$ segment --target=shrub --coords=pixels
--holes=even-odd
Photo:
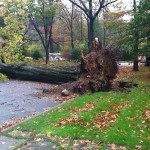
[[[2,74],[1,72],[0,75],[0,80],[6,81],[7,79],[8,81],[8,77],[7,76]]]
[[[70,59],[73,60],[79,61],[81,59],[80,54],[81,50],[79,49],[73,49],[71,53],[71,55]]]
[[[30,45],[28,49],[28,53],[30,57],[33,57],[33,59],[39,60],[37,59],[42,58],[43,54],[42,51],[43,51],[40,45],[38,44],[32,44],[34,45]]]
[[[37,60],[41,58],[42,58],[42,53],[38,50],[34,50],[32,54],[31,53],[31,57],[34,57],[32,58]]]
[[[83,51],[84,55],[87,53],[86,49],[83,49],[77,48],[72,50],[70,59],[72,60],[79,61],[81,60],[81,51]]]

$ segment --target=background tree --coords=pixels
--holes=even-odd
[[[134,62],[133,67],[133,71],[137,71],[139,70],[138,65],[138,57],[139,55],[146,56],[146,65],[148,65],[150,60],[149,54],[150,50],[149,52],[150,44],[149,46],[150,36],[150,26],[149,28],[150,21],[149,23],[150,15],[150,11],[149,13],[150,6],[150,2],[148,0],[144,0],[140,2],[138,6],[137,5],[137,1],[135,0],[133,0],[133,7],[134,5],[133,12],[133,16],[132,21],[131,19],[129,26],[129,30],[128,28],[131,38],[130,42],[133,47]]]
[[[85,14],[87,18],[88,28],[88,41],[89,39],[88,45],[90,46],[94,38],[94,22],[96,18],[103,8],[104,8],[110,4],[115,2],[119,0],[107,0],[109,1],[101,0],[79,0],[73,1],[75,0],[68,0],[72,3],[81,9]]]
[[[132,48],[131,44],[132,38],[131,39],[132,34],[128,31],[128,27],[129,25],[128,21],[124,19],[125,15],[129,14],[127,13],[129,12],[125,11],[125,7],[124,7],[123,3],[118,3],[118,4],[115,8],[115,10],[111,10],[107,8],[103,13],[103,21],[104,35],[103,44],[106,45],[111,45],[116,51],[117,58],[118,60],[131,61],[132,59]]]
[[[0,46],[0,53],[2,62],[11,63],[17,63],[23,60],[23,47],[24,43],[23,38],[25,31],[27,18],[27,14],[25,12],[25,2],[21,1],[23,0],[17,0],[9,1],[4,0],[3,2],[5,7],[1,8],[3,9],[3,14],[4,22],[5,26],[0,27],[0,36],[2,39],[2,43]]]
[[[134,60],[133,67],[133,71],[139,71],[138,66],[138,56],[139,54],[138,53],[139,49],[138,51],[139,47],[139,33],[137,28],[136,27],[137,21],[138,17],[137,19],[137,13],[136,15],[137,11],[137,7],[136,0],[133,0],[133,4],[134,10],[133,8],[134,16],[133,14],[134,19],[133,20],[133,25],[132,23],[133,27],[134,34],[133,32],[134,42],[133,46]]]
[[[138,29],[139,35],[139,54],[143,56],[146,56],[146,61],[145,65],[148,66],[150,66],[150,11],[149,13],[150,7],[150,1],[148,0],[142,0],[137,8],[137,17],[136,28]]]
[[[103,32],[102,19],[101,21],[99,17],[98,16],[95,20],[94,25],[94,34],[93,32],[94,37],[99,37],[97,38],[101,41],[103,41],[103,35],[104,37]]]
[[[52,48],[53,39],[52,38],[52,31],[55,15],[56,10],[56,6],[57,6],[54,0],[36,0],[38,1],[29,0],[28,4],[29,16],[30,20],[39,36],[42,44],[44,48],[46,55],[46,64],[48,64],[49,58],[49,50],[51,44],[51,52],[53,51]]]
[[[58,16],[59,19],[64,23],[65,23],[67,28],[69,32],[70,38],[71,48],[74,49],[74,21],[76,16],[75,15],[75,8],[73,3],[71,6],[71,11],[69,11],[69,10],[66,6],[62,5],[62,7],[61,11]]]

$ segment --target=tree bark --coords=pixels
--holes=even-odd
[[[135,28],[134,35],[134,46],[133,50],[134,56],[133,71],[139,71],[138,66],[138,50],[139,40],[138,35],[139,37],[139,33],[137,29],[138,28]],[[134,27],[136,24],[136,17],[137,19],[136,14],[136,8],[137,10],[136,0],[133,0],[134,14]]]
[[[145,66],[150,66],[150,56],[146,56],[146,59]]]
[[[50,53],[54,53],[54,42],[52,38],[50,38]]]
[[[38,81],[50,83],[58,83],[56,84],[64,83],[72,81],[75,81],[78,77],[79,70],[78,67],[40,67],[25,65],[15,65],[17,64],[11,65],[0,63],[0,72],[6,75],[10,78],[24,80],[34,81]]]
[[[47,64],[48,64],[49,58],[49,44],[45,49],[46,57],[46,61],[45,59],[46,63]]]
[[[74,48],[74,41],[73,30],[71,26],[70,36],[71,38],[71,47],[73,51]]]
[[[89,26],[90,30],[89,31],[88,37],[89,35],[88,40],[89,38],[89,44],[90,46],[94,38],[94,20],[92,19],[90,19]],[[90,47],[89,46],[89,48],[90,48]]]

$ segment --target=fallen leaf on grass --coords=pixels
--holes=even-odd
[[[65,144],[61,144],[60,146],[63,148],[67,147],[69,145]]]
[[[94,127],[101,129],[101,130],[106,127],[110,127],[112,125],[109,123],[114,122],[116,122],[118,118],[118,115],[117,114],[113,112],[108,112],[107,110],[107,112],[99,117],[95,118],[94,121]]]
[[[43,138],[39,138],[35,139],[37,142],[39,142],[43,141]]]
[[[3,122],[3,125],[0,126],[0,131],[1,131],[7,128],[19,123],[27,119],[32,117],[33,116],[37,115],[38,113],[39,112],[35,112],[30,116],[28,116],[20,118],[14,118],[10,121],[6,122]]]
[[[78,146],[83,148],[80,148],[84,150],[94,149],[98,149],[102,146],[101,145],[93,142],[94,141],[86,140],[74,140],[73,142],[73,146],[72,144],[71,150],[78,150],[79,149]],[[82,147],[83,146],[85,147]]]
[[[132,106],[130,104],[126,104],[118,105],[120,104],[116,105],[118,104],[114,105],[109,106],[109,107],[117,112],[120,112],[122,108],[123,109],[128,108]]]
[[[145,117],[146,115],[145,120],[146,122],[150,122],[150,111],[145,111]]]
[[[113,150],[126,150],[127,148],[123,146],[118,146],[114,144],[109,144],[109,147]]]
[[[110,146],[112,150],[115,150],[117,146],[114,144],[109,144],[109,146]]]
[[[76,113],[80,112],[84,112],[88,111],[88,112],[93,110],[94,109],[96,105],[94,103],[90,102],[91,103],[87,103],[86,106],[87,107],[81,108],[77,108],[74,110]]]
[[[70,116],[66,118],[58,120],[56,126],[61,126],[67,123],[71,124],[75,124],[86,127],[90,124],[89,123],[80,118],[78,115],[74,115]]]
[[[136,148],[133,150],[139,150],[143,147],[142,146],[138,145],[134,147]]]
[[[71,95],[63,97],[64,96],[57,96],[57,101],[64,102],[77,97],[80,95],[76,94],[71,94]]]
[[[47,132],[46,135],[47,137],[51,137],[51,134]]]

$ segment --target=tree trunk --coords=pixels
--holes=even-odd
[[[139,34],[137,30],[138,29],[135,29],[134,34],[134,46],[133,51],[134,57],[133,70],[134,71],[139,71],[138,66],[138,47],[139,39],[138,38]]]
[[[147,43],[146,50],[146,59],[145,66],[150,66],[150,56],[149,52],[150,46],[150,31],[147,31],[146,35],[147,33],[147,39],[146,43],[147,41],[146,45]]]
[[[46,64],[48,64],[49,58],[49,47],[46,47],[45,52],[46,50]]]
[[[146,56],[146,59],[145,66],[150,66],[150,56]]]
[[[88,31],[88,49],[90,49],[90,45],[91,47],[89,38],[90,36],[90,24],[88,19],[87,17],[87,21]]]
[[[50,53],[54,53],[54,45],[53,47],[54,42],[52,38],[50,38]]]
[[[134,36],[134,49],[133,50],[134,56],[133,71],[139,71],[138,66],[138,47],[139,37],[138,39],[139,33],[136,27],[135,27]],[[135,21],[137,17],[136,16],[136,8],[137,8],[136,4],[136,0],[133,0],[134,12],[134,27],[136,24],[136,22]]]
[[[36,81],[46,82],[51,83],[64,83],[72,81],[75,81],[77,79],[79,71],[77,68],[78,67],[40,67],[25,65],[11,65],[0,63],[0,72],[6,75],[11,78],[23,80]]]
[[[71,31],[70,35],[71,39],[71,47],[73,51],[74,48],[74,41],[73,30],[71,26]]]
[[[94,23],[93,19],[90,19],[89,26],[89,39],[88,37],[89,41],[89,45],[91,45],[94,38],[93,36],[94,32]]]
[[[74,48],[74,39],[73,26],[74,12],[74,4],[72,2],[72,12],[70,18],[71,16],[70,25],[70,31],[71,43],[71,47],[73,51]]]
[[[81,12],[81,16],[80,21],[81,19],[81,23],[80,26],[81,24],[80,31],[80,40],[83,41],[83,24],[82,11]]]
[[[137,56],[136,54],[135,57],[133,64],[133,71],[139,71],[138,67],[138,63]]]

